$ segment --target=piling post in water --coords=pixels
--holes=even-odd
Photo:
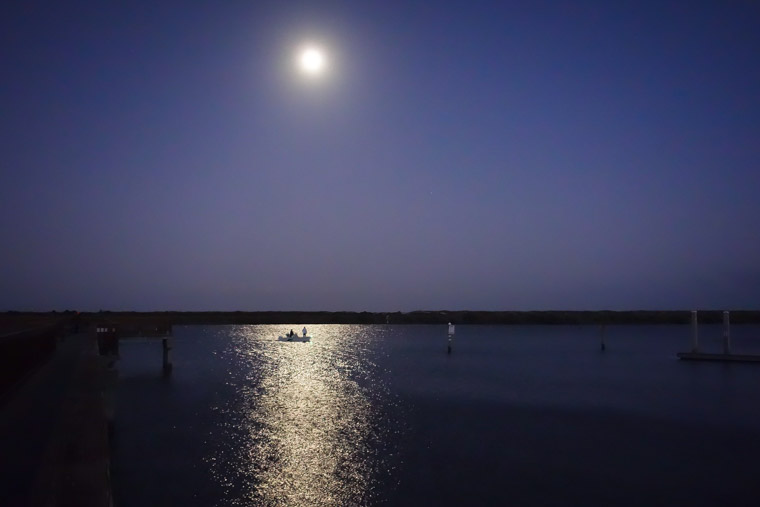
[[[605,336],[606,332],[606,324],[601,324],[600,327],[601,352],[606,350]]]
[[[171,337],[167,337],[162,339],[163,356],[163,370],[165,374],[171,373],[172,369],[172,365],[170,356],[170,352],[172,347],[172,341]]]
[[[455,333],[455,326],[451,323],[449,321],[448,326],[448,344],[447,353],[451,355],[453,344],[453,337]]]
[[[729,311],[723,311],[723,342],[724,354],[731,354],[730,347],[730,322]]]
[[[698,342],[698,324],[697,311],[691,311],[691,316],[692,338],[692,352],[696,353],[699,351]]]

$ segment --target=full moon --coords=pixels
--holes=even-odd
[[[303,72],[310,75],[316,75],[321,73],[324,69],[326,63],[324,53],[316,47],[308,47],[301,51],[298,57],[298,65]]]

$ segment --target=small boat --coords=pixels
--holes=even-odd
[[[278,341],[301,342],[310,342],[311,338],[311,336],[310,336],[295,335],[291,337],[289,336],[278,336]]]

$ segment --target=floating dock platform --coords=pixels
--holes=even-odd
[[[721,353],[686,352],[676,354],[678,358],[684,360],[709,361],[732,362],[756,362],[760,363],[760,355]]]
[[[677,357],[683,360],[706,361],[731,362],[760,362],[760,355],[752,354],[736,354],[731,352],[730,329],[730,318],[728,310],[723,312],[723,353],[705,353],[699,351],[698,330],[698,320],[697,311],[691,311],[692,343],[691,352],[687,352],[677,353]]]

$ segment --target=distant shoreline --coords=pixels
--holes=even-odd
[[[78,313],[73,311],[55,312],[11,312],[0,313],[0,329],[28,327],[55,322],[77,321],[82,326],[100,322],[135,324],[159,322],[164,324],[181,325],[268,324],[445,324],[449,322],[456,324],[545,325],[688,324],[690,320],[690,310],[662,311],[641,310],[637,311],[424,311],[402,312],[343,312],[307,311],[221,312],[217,311],[199,312],[181,312],[177,311],[157,312],[115,312],[107,311]],[[730,313],[731,324],[760,323],[760,310],[737,310]],[[706,324],[722,322],[722,310],[699,310],[699,323]]]

